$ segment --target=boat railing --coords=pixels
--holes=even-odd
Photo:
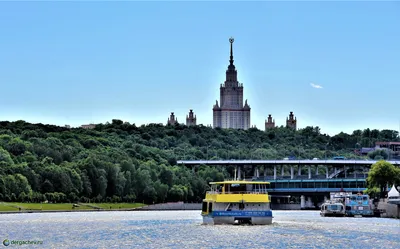
[[[207,194],[267,194],[269,193],[265,190],[260,190],[254,191],[254,190],[252,191],[223,191],[225,192],[219,191],[207,191]]]

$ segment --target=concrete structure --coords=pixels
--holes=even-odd
[[[203,165],[223,166],[225,167],[234,168],[238,179],[244,179],[270,182],[268,190],[271,196],[273,204],[300,204],[298,205],[291,205],[291,209],[298,206],[302,209],[311,209],[316,208],[326,200],[329,196],[330,192],[338,192],[343,191],[356,193],[367,189],[366,179],[368,175],[369,168],[378,161],[360,160],[213,160],[209,161],[203,160],[195,161],[178,161],[177,164],[191,166],[195,170],[196,166]],[[400,161],[388,161],[399,168]]]
[[[250,109],[251,109],[246,100],[243,106],[243,84],[239,83],[237,79],[237,72],[233,63],[233,45],[234,39],[230,37],[230,63],[226,72],[226,79],[224,83],[220,85],[220,105],[217,100],[216,103],[213,107],[213,127],[240,129],[246,130],[250,128]]]
[[[167,125],[173,125],[178,124],[178,121],[174,114],[174,112],[171,112],[170,116],[167,121]]]
[[[88,124],[86,125],[81,125],[81,128],[86,129],[93,129],[97,126],[94,124]]]
[[[265,130],[269,129],[270,128],[274,128],[275,126],[275,120],[273,120],[271,114],[269,114],[268,118],[265,122]]]
[[[245,165],[254,166],[266,166],[291,165],[295,166],[310,165],[318,166],[325,165],[336,166],[339,168],[345,166],[349,166],[354,165],[370,167],[378,160],[180,160],[176,162],[181,165],[192,166],[200,165],[217,166],[225,166],[234,165],[247,166]],[[392,160],[388,162],[396,166],[400,166],[400,161],[394,161]]]
[[[286,127],[295,129],[296,131],[297,127],[297,121],[296,116],[295,118],[293,112],[290,112],[289,116],[290,117],[286,119]]]
[[[196,125],[196,114],[195,116],[192,110],[193,109],[190,109],[189,115],[186,116],[186,125],[189,126]]]

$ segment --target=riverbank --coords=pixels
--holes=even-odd
[[[0,214],[15,213],[30,213],[53,212],[85,212],[108,211],[131,211],[146,206],[145,204],[139,203],[32,203],[0,202]]]

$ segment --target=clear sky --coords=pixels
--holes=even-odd
[[[251,124],[264,130],[264,120],[271,113],[278,125],[284,125],[288,112],[293,111],[298,120],[298,127],[319,126],[324,133],[333,134],[367,128],[399,130],[400,56],[400,2],[271,2],[258,2],[24,2],[0,2],[0,120],[25,120],[29,122],[77,126],[90,123],[103,123],[114,118],[138,124],[165,123],[171,111],[176,113],[179,122],[184,123],[189,109],[193,109],[200,124],[212,124],[212,106],[219,97],[219,86],[224,80],[229,58],[229,37],[234,36],[234,58],[239,80],[244,84],[244,97],[251,107]]]

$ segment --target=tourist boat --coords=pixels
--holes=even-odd
[[[337,192],[339,193],[332,192],[334,193],[330,193],[330,200],[327,201],[321,205],[321,210],[320,215],[324,217],[327,216],[342,217],[346,216],[345,208],[345,204],[346,198],[347,197],[351,195],[351,193],[345,192]]]
[[[336,201],[327,201],[321,205],[321,210],[320,215],[323,217],[327,216],[342,217],[346,216],[345,210],[345,206],[343,203]]]
[[[270,199],[267,190],[267,186],[270,182],[250,181],[245,181],[235,180],[233,181],[210,182],[211,190],[207,192],[202,204],[202,210],[203,224],[242,224],[263,225],[272,224],[272,212],[270,206]]]
[[[374,216],[374,213],[373,208],[368,195],[364,195],[364,194],[359,193],[357,194],[353,194],[346,198],[346,204],[345,202],[346,208],[346,216],[359,216],[363,217],[370,216]]]

